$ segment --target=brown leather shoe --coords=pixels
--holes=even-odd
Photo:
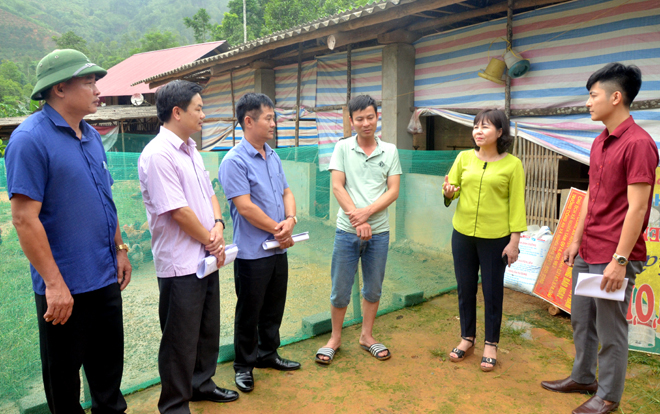
[[[581,384],[574,381],[569,377],[561,380],[551,381],[542,381],[541,386],[546,389],[551,391],[563,393],[570,393],[593,394],[597,393],[598,387],[598,382],[596,381],[590,384]]]
[[[611,404],[606,404],[604,400],[599,397],[595,395],[592,397],[579,407],[572,411],[573,414],[605,414],[613,412],[617,410],[619,406],[619,401]]]

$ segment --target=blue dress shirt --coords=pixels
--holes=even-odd
[[[82,139],[78,139],[75,133],[58,112],[46,103],[43,109],[27,118],[11,135],[5,156],[9,198],[19,193],[42,203],[39,219],[43,225],[56,263],[71,293],[76,294],[97,290],[117,282],[117,265],[114,238],[118,223],[116,208],[112,197],[111,186],[113,182],[108,169],[106,156],[99,133],[84,121],[81,122]],[[31,272],[34,292],[45,295],[45,285],[43,279],[31,264]]]
[[[283,191],[289,187],[285,177],[280,158],[267,144],[264,144],[266,159],[244,138],[237,146],[231,149],[223,159],[220,166],[218,176],[229,203],[234,229],[233,242],[239,247],[238,258],[252,260],[285,253],[286,249],[263,250],[262,244],[265,240],[274,238],[273,234],[262,230],[254,226],[239,214],[233,202],[234,197],[249,194],[252,202],[256,205],[267,215],[278,223],[286,219],[283,200]]]

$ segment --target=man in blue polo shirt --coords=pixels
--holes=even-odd
[[[89,61],[85,55],[75,50],[56,50],[42,59],[37,68],[37,82],[31,98],[46,101],[42,110],[30,116],[12,134],[5,155],[8,191],[11,201],[12,217],[22,249],[29,261],[37,310],[44,386],[50,411],[54,414],[85,413],[80,404],[80,367],[84,366],[91,393],[93,413],[124,413],[127,407],[120,390],[123,367],[123,333],[121,292],[130,281],[131,267],[127,255],[127,247],[122,241],[111,191],[112,181],[100,135],[82,119],[96,111],[100,93],[95,82],[108,72]]]
[[[286,180],[280,158],[266,143],[273,135],[275,126],[273,104],[265,94],[248,93],[239,99],[236,106],[236,114],[244,132],[244,139],[224,157],[219,170],[219,178],[229,203],[234,229],[234,243],[240,248],[234,264],[235,285],[237,297],[234,338],[235,359],[234,364],[236,385],[242,392],[251,392],[254,387],[253,368],[272,368],[284,371],[300,369],[300,363],[280,358],[277,351],[280,344],[279,331],[285,306],[288,276],[287,248],[293,246],[292,231],[297,222],[295,198]],[[262,242],[274,238],[280,243],[280,248],[269,250],[262,249]]]

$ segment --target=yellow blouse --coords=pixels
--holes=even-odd
[[[494,162],[485,162],[478,159],[474,150],[470,149],[459,154],[447,176],[450,184],[460,187],[451,200],[445,198],[445,205],[449,206],[452,200],[458,198],[458,204],[452,222],[455,230],[464,235],[492,239],[504,237],[514,232],[521,232],[527,229],[524,197],[525,189],[525,176],[521,161],[515,156],[508,154],[502,159]]]

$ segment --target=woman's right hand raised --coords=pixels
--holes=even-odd
[[[451,199],[452,199],[456,191],[460,190],[460,187],[456,186],[453,185],[449,183],[448,175],[446,175],[444,180],[443,187],[443,193],[446,198]]]

